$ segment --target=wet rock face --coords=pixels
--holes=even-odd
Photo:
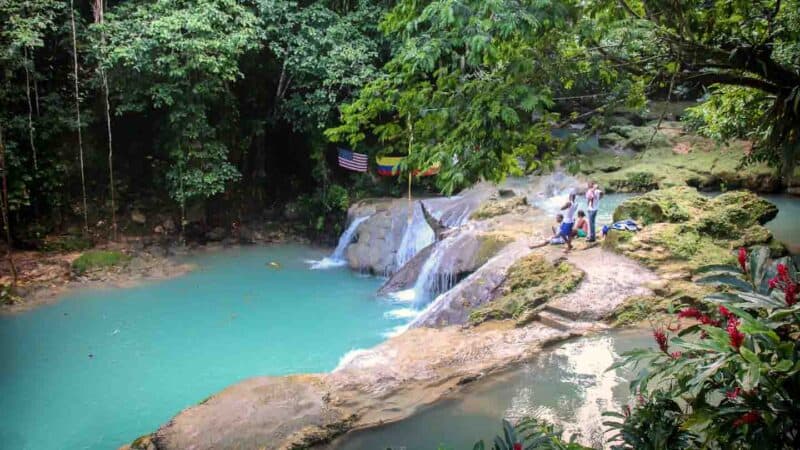
[[[482,266],[514,239],[501,233],[484,232],[472,229],[458,232],[454,235],[447,237],[447,243],[433,244],[420,252],[394,274],[379,290],[379,294],[386,294],[409,288],[413,286],[423,266],[433,251],[436,245],[443,245],[439,263],[436,268],[436,272],[432,276],[441,279],[448,279],[456,281],[464,278]]]

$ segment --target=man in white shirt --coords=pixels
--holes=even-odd
[[[596,239],[596,218],[601,198],[603,194],[595,181],[590,181],[588,187],[586,194],[588,215],[589,217],[589,226],[590,230],[587,242],[594,242]]]

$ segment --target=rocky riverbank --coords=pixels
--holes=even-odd
[[[776,214],[775,206],[748,191],[735,191],[711,199],[684,185],[660,190],[627,200],[615,211],[615,218],[633,218],[643,225],[641,232],[612,231],[601,246],[578,242],[575,251],[565,256],[559,247],[530,248],[548,237],[552,217],[544,210],[552,194],[577,184],[577,180],[556,176],[522,182],[512,181],[501,190],[484,184],[453,198],[421,199],[409,205],[407,199],[372,199],[352,206],[349,220],[359,219],[345,253],[348,264],[355,270],[389,276],[382,293],[406,293],[416,300],[431,300],[406,331],[371,349],[354,352],[333,373],[253,378],[229,388],[178,415],[151,435],[144,436],[129,446],[134,449],[231,448],[305,448],[321,444],[345,432],[402,419],[420,408],[460,389],[465,384],[532,358],[544,345],[618,324],[637,322],[680,304],[695,302],[709,290],[692,282],[701,265],[731,263],[735,247],[764,244],[777,257],[786,251],[762,225]]]
[[[192,265],[179,262],[178,258],[237,245],[258,245],[291,242],[307,242],[301,238],[280,228],[269,226],[240,228],[235,235],[227,235],[219,239],[185,245],[181,244],[176,237],[162,234],[153,236],[121,236],[118,241],[99,244],[89,249],[78,250],[32,251],[16,251],[14,255],[18,276],[17,287],[12,291],[8,289],[12,281],[10,266],[5,258],[0,263],[0,286],[4,286],[2,300],[0,304],[0,314],[18,313],[58,301],[65,293],[73,289],[107,287],[130,287],[143,282],[166,279],[180,276],[194,269]]]

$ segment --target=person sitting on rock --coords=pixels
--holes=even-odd
[[[589,231],[589,223],[583,210],[579,210],[577,213],[577,220],[575,224],[575,229],[573,232],[573,237],[584,238],[588,237]]]
[[[553,245],[557,245],[564,244],[566,241],[559,235],[563,221],[564,216],[560,213],[555,216],[556,222],[551,228],[552,236],[544,241],[530,245],[529,248],[537,248],[545,246],[549,244]]]

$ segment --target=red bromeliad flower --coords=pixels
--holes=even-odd
[[[797,301],[797,296],[800,289],[797,283],[793,280],[789,274],[788,267],[784,264],[777,264],[777,275],[773,278],[769,280],[769,285],[770,289],[779,289],[785,293],[784,298],[787,306],[793,306]]]
[[[523,450],[523,446],[522,443],[514,443],[513,448],[513,450]]]
[[[680,318],[688,318],[701,319],[702,314],[697,308],[693,307],[688,307],[678,312],[677,316]]]
[[[726,392],[726,396],[729,400],[733,400],[737,398],[740,394],[741,392],[741,388],[737,386],[734,390]]]
[[[747,251],[744,247],[740,247],[738,251],[738,261],[741,268],[744,273],[747,273],[747,264],[746,266],[747,258]]]
[[[663,329],[658,328],[653,331],[653,335],[658,346],[661,351],[668,354],[668,339]]]
[[[732,347],[738,351],[744,340],[745,336],[743,333],[738,330],[739,320],[734,318],[729,320],[726,330],[729,336],[730,343]]]
[[[752,424],[758,421],[761,417],[759,413],[755,410],[751,410],[738,418],[733,422],[733,426],[736,427],[747,424]]]
[[[728,320],[735,319],[736,316],[729,310],[724,306],[720,305],[719,307],[719,311],[721,315],[727,318]]]
[[[706,315],[702,315],[699,319],[702,324],[706,325],[710,325],[715,327],[719,327],[721,325],[721,321],[719,320],[712,319],[708,316]]]

